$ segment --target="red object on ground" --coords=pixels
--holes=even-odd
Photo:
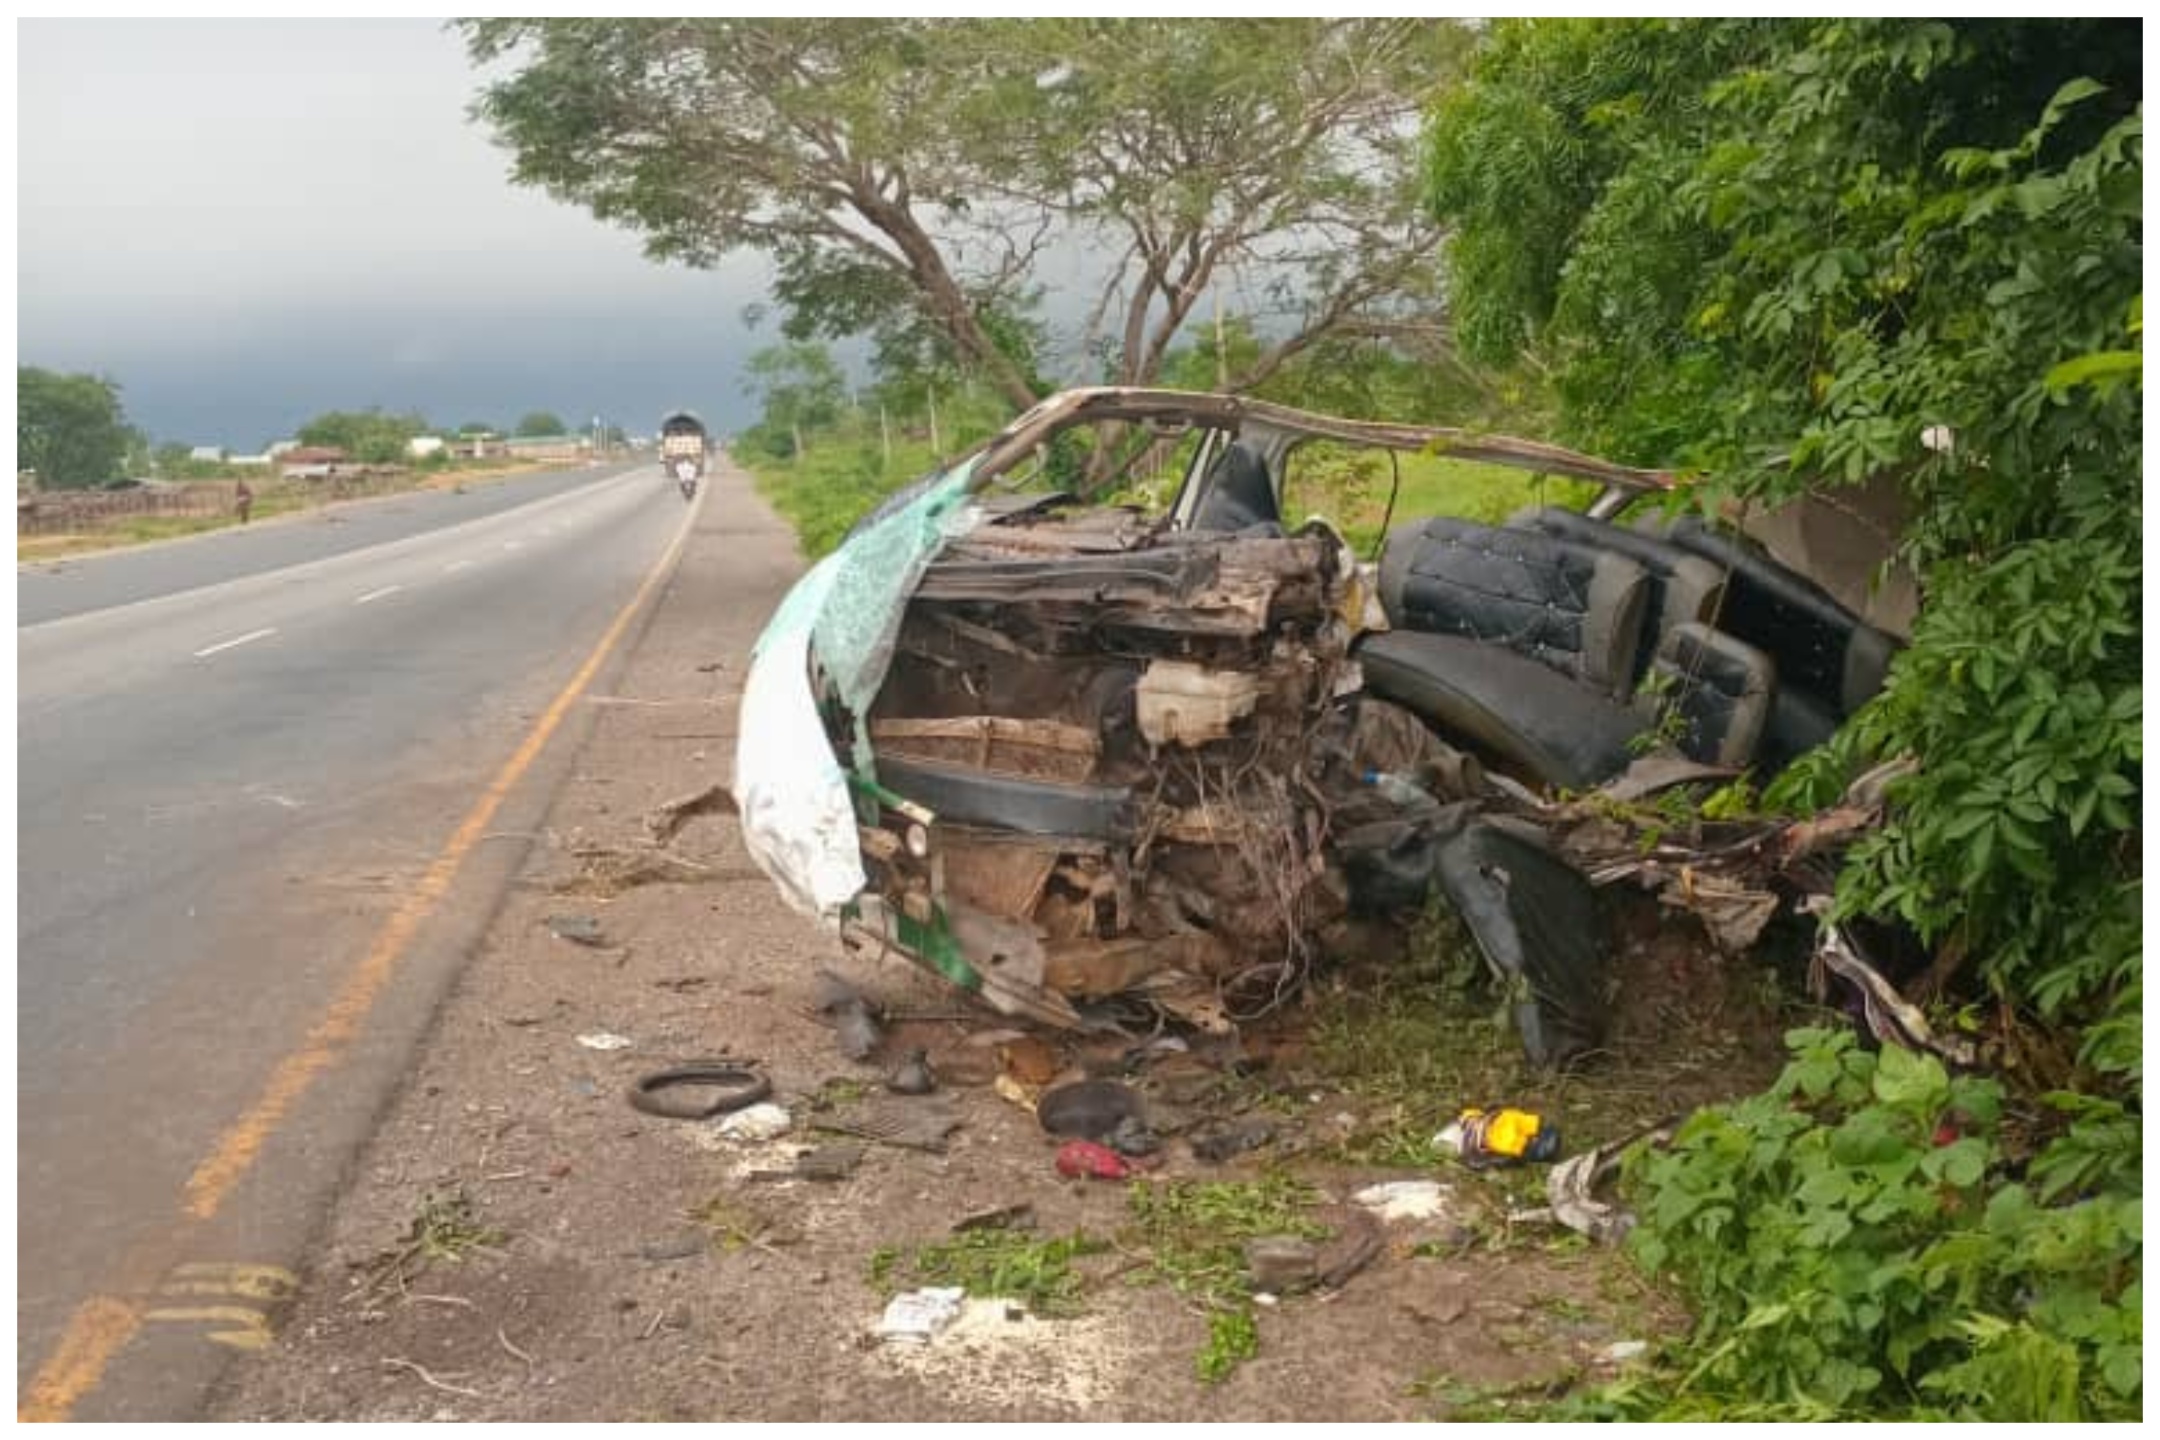
[[[1123,1180],[1132,1176],[1136,1170],[1126,1159],[1104,1146],[1090,1141],[1070,1140],[1059,1148],[1055,1162],[1058,1172],[1068,1178],[1092,1178],[1108,1180]]]

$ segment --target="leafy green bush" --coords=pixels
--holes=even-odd
[[[1864,765],[1908,756],[1918,767],[1888,790],[1887,824],[1853,849],[1838,881],[1838,915],[1894,918],[1917,932],[2002,1080],[1944,1080],[1930,1062],[1870,1056],[1815,1036],[1773,1092],[1693,1121],[1679,1146],[1638,1169],[1645,1257],[1674,1272],[1703,1309],[1687,1380],[1646,1386],[1647,1406],[1795,1414],[2119,1415],[2136,1413],[2142,1056],[2140,887],[2142,507],[2142,93],[2135,25],[2110,20],[1502,22],[1466,88],[1440,108],[1428,138],[1431,201],[1450,223],[1466,339],[1486,355],[1549,376],[1570,438],[1628,460],[1700,470],[1699,505],[1772,504],[1873,480],[1895,483],[1909,507],[1902,551],[1924,582],[1920,615],[1883,693],[1762,796],[1768,809],[1827,804]],[[1945,1108],[1967,1109],[1960,1141],[1935,1149],[1931,1127]]]
[[[1631,1245],[1644,1266],[1675,1278],[1696,1310],[1705,1347],[1692,1366],[1609,1392],[1600,1403],[1629,1414],[1733,1414],[1801,1419],[1888,1412],[1919,1418],[2070,1420],[2137,1416],[2141,1373],[2140,1202],[2119,1173],[2039,1167],[2015,1177],[2017,1137],[1996,1081],[1948,1075],[1935,1059],[1893,1048],[1871,1055],[1844,1032],[1794,1031],[1792,1063],[1769,1092],[1691,1117],[1666,1151],[1642,1151],[1630,1161],[1629,1183],[1644,1201]],[[2086,1127],[2135,1126],[2135,1119],[2059,1096]],[[2095,1153],[2122,1157],[2120,1144],[2101,1144]]]

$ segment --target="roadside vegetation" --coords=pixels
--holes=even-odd
[[[1697,508],[1763,506],[1870,484],[1896,489],[1923,603],[1886,690],[1754,803],[1807,814],[1877,761],[1918,762],[1889,792],[1889,821],[1845,862],[1835,914],[1902,926],[1925,956],[1909,991],[1982,1058],[1971,1074],[1857,1040],[1845,1023],[1798,1023],[1759,1094],[1697,1111],[1666,1149],[1638,1153],[1627,1172],[1635,1261],[1688,1302],[1696,1327],[1641,1373],[1567,1398],[1567,1414],[1720,1419],[2124,1419],[2141,1414],[2142,45],[2135,20],[1512,21],[1406,30],[1397,22],[1061,22],[1039,29],[966,22],[620,24],[471,22],[476,58],[525,58],[483,106],[529,181],[644,229],[655,252],[700,261],[746,246],[778,264],[782,339],[750,368],[765,415],[737,449],[816,555],[892,488],[966,447],[1059,381],[1228,388],[1338,414],[1510,430],[1689,475]],[[1079,343],[1053,347],[1040,315],[1042,235],[1097,244],[1109,274]],[[699,105],[657,60],[676,44],[746,59],[692,163],[656,162]],[[1512,510],[1446,457],[1415,457],[1394,508],[1492,516]],[[1377,533],[1387,475],[1318,466],[1313,492],[1360,543]],[[869,336],[869,387],[853,391],[820,339]],[[1374,138],[1414,111],[1422,143],[1402,150]],[[1287,223],[1332,204],[1327,244]],[[1276,291],[1216,279],[1264,272],[1280,259]],[[1307,96],[1295,121],[1251,96]],[[1354,75],[1333,66],[1361,48],[1386,60]]]

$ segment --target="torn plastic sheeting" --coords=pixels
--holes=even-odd
[[[870,753],[865,718],[886,673],[904,604],[919,574],[953,531],[971,522],[972,508],[962,508],[970,466],[927,486],[920,496],[869,523],[819,563],[789,592],[756,644],[741,703],[735,785],[746,849],[795,909],[832,923],[866,883],[848,777],[826,734],[810,675],[812,652],[856,720],[855,752],[866,765]]]

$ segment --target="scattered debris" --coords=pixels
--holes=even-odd
[[[768,1101],[754,1104],[736,1111],[718,1122],[714,1128],[721,1137],[740,1143],[761,1143],[775,1139],[784,1134],[792,1127],[793,1118],[784,1107]]]
[[[1071,1179],[1089,1178],[1118,1181],[1130,1178],[1137,1172],[1131,1162],[1105,1146],[1087,1140],[1070,1140],[1060,1147],[1055,1157],[1055,1166],[1059,1174]]]
[[[1976,1053],[1969,1041],[1935,1034],[1921,1011],[1903,999],[1902,995],[1861,957],[1843,926],[1825,920],[1810,964],[1809,989],[1820,999],[1828,993],[1827,974],[1834,974],[1852,984],[1859,993],[1868,1030],[1879,1042],[1928,1051],[1951,1064],[1968,1068],[1976,1064]],[[1813,897],[1802,908],[1820,916],[1828,909],[1827,897]]]
[[[578,1043],[586,1048],[601,1051],[611,1051],[630,1048],[635,1043],[631,1039],[616,1033],[603,1031],[581,1034],[576,1037]]]
[[[1561,1137],[1557,1126],[1532,1112],[1510,1107],[1491,1109],[1468,1108],[1433,1137],[1435,1147],[1459,1156],[1466,1166],[1475,1169],[1531,1162],[1542,1163],[1558,1157]]]
[[[586,846],[572,850],[580,865],[578,874],[551,887],[559,895],[610,899],[629,889],[656,883],[699,883],[750,878],[757,873],[749,870],[723,870],[703,865],[662,849],[642,847],[627,849],[605,846]]]
[[[887,1305],[878,1325],[877,1335],[890,1342],[925,1343],[949,1327],[960,1315],[967,1294],[962,1287],[930,1287],[895,1295]]]
[[[1645,1356],[1649,1348],[1648,1342],[1640,1339],[1624,1339],[1615,1341],[1596,1352],[1593,1358],[1597,1363],[1610,1366],[1618,1366]]]
[[[1008,1074],[999,1073],[992,1082],[993,1092],[1031,1114],[1037,1111],[1040,1093],[1039,1087],[1029,1086]]]
[[[926,1051],[918,1048],[910,1052],[900,1065],[887,1077],[887,1088],[895,1093],[905,1095],[921,1095],[933,1092],[937,1087],[937,1077],[928,1062]]]
[[[1431,1219],[1447,1215],[1452,1193],[1447,1186],[1431,1180],[1399,1180],[1375,1183],[1358,1190],[1352,1197],[1355,1202],[1386,1221]]]
[[[1218,1164],[1266,1145],[1276,1137],[1277,1127],[1272,1121],[1251,1117],[1211,1131],[1192,1140],[1191,1148],[1194,1155],[1204,1161]]]
[[[1634,1228],[1635,1216],[1625,1208],[1596,1199],[1594,1193],[1616,1175],[1623,1153],[1644,1139],[1658,1145],[1669,1139],[1676,1127],[1669,1121],[1618,1141],[1609,1142],[1559,1164],[1546,1179],[1551,1219],[1602,1244],[1617,1244]]]
[[[900,1101],[867,1099],[813,1119],[812,1128],[850,1135],[887,1145],[939,1153],[945,1151],[947,1137],[962,1124],[959,1114],[947,1104],[912,1098]]]
[[[794,1177],[822,1182],[837,1182],[851,1177],[859,1167],[866,1154],[864,1146],[842,1143],[836,1143],[811,1147],[796,1156],[793,1168]]]
[[[1355,1207],[1335,1207],[1333,1213],[1340,1217],[1336,1238],[1321,1248],[1316,1257],[1317,1282],[1322,1289],[1338,1289],[1378,1257],[1383,1248],[1382,1226],[1370,1211]]]
[[[821,970],[818,976],[819,994],[815,1009],[833,1022],[842,1054],[850,1060],[863,1061],[873,1054],[882,1042],[882,1033],[875,1009],[869,1000],[848,981],[828,970]]]
[[[1314,1287],[1318,1282],[1318,1252],[1313,1243],[1298,1236],[1269,1235],[1255,1238],[1245,1243],[1244,1254],[1252,1287],[1255,1291],[1279,1296],[1298,1293]]]
[[[654,1262],[664,1262],[695,1257],[710,1250],[710,1241],[705,1234],[691,1233],[646,1243],[637,1250],[638,1258]]]
[[[672,1067],[640,1077],[626,1095],[633,1108],[665,1119],[704,1120],[763,1101],[771,1092],[770,1080],[748,1062],[719,1060]],[[716,1092],[704,1103],[684,1103],[662,1099],[664,1092],[682,1088],[699,1088]]]
[[[1043,1093],[1036,1107],[1037,1120],[1048,1133],[1104,1143],[1129,1157],[1150,1154],[1159,1146],[1147,1123],[1139,1096],[1131,1088],[1111,1080],[1089,1080],[1066,1085]]]
[[[724,784],[714,783],[701,790],[664,803],[646,815],[644,823],[647,832],[656,844],[667,844],[690,819],[700,815],[717,813],[731,815],[740,813],[735,799]]]
[[[543,922],[550,931],[560,938],[590,947],[605,948],[606,942],[600,921],[594,916],[583,914],[548,915]]]
[[[1018,1032],[999,1032],[1000,1037],[996,1042],[996,1053],[1004,1074],[1023,1086],[1039,1088],[1053,1081],[1063,1066],[1056,1048],[1040,1037]]]

